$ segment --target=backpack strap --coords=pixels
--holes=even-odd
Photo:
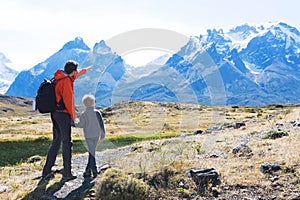
[[[100,113],[96,111],[97,120],[98,120],[100,126],[101,128],[101,118]]]
[[[105,137],[105,132],[103,120],[101,117],[100,113],[96,111],[96,115],[101,129],[101,133],[100,137],[103,138]]]
[[[61,97],[60,100],[56,105],[56,110],[65,110],[66,109],[65,104],[64,104],[62,95],[59,96]],[[50,81],[54,84],[54,88],[55,88],[56,80],[55,82],[55,77],[52,77]],[[56,92],[55,93],[56,95]]]

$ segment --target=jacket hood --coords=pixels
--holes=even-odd
[[[68,77],[73,81],[75,80],[71,77],[69,77],[67,73],[66,73],[62,70],[57,70],[54,74],[54,79],[56,80],[60,80],[65,78],[69,78]]]

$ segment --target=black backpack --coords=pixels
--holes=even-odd
[[[50,80],[44,79],[44,80],[40,85],[38,89],[36,97],[35,96],[36,110],[37,110],[41,113],[50,113],[55,111],[56,109],[56,100],[54,84],[54,78],[53,78]]]
[[[35,109],[39,111],[41,113],[50,113],[55,111],[56,110],[64,110],[65,108],[62,97],[58,105],[56,103],[55,86],[55,82],[53,77],[51,80],[45,79],[44,80],[40,85],[38,89],[37,94],[35,98]]]

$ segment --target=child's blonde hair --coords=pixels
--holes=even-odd
[[[84,95],[82,99],[83,104],[87,107],[91,107],[94,106],[95,102],[95,97],[93,95],[89,94],[88,95]]]

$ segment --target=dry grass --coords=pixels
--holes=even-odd
[[[227,128],[209,134],[185,137],[179,137],[183,133],[192,133],[193,128],[187,131],[182,131],[176,138],[167,140],[161,140],[136,144],[138,150],[123,158],[115,161],[115,165],[131,173],[149,174],[157,172],[165,166],[173,166],[179,171],[184,171],[190,168],[214,168],[220,173],[222,181],[225,185],[232,186],[240,185],[267,188],[271,196],[274,191],[273,184],[270,178],[276,176],[281,177],[276,184],[283,185],[281,192],[276,193],[275,196],[283,196],[284,199],[293,192],[300,192],[299,188],[300,154],[299,145],[300,139],[299,128],[292,125],[292,122],[299,120],[299,106],[279,108],[275,106],[268,106],[270,107],[254,108],[241,107],[233,111],[230,107],[215,109],[219,116],[213,114],[216,118],[221,119],[217,124],[237,122],[245,122],[247,126],[237,129]],[[269,131],[277,128],[282,129],[287,131],[289,135],[278,139],[262,139],[264,134]],[[260,170],[261,164],[280,164],[284,170],[273,174],[263,174]],[[241,144],[247,144],[253,152],[249,155],[240,156],[232,154],[232,149]],[[198,117],[206,117],[208,110],[213,108],[207,108],[200,111]],[[188,115],[186,111],[184,116],[193,118],[195,114]],[[198,129],[203,129],[203,127],[198,126]],[[216,125],[212,123],[209,125]]]
[[[212,107],[174,103],[130,102],[125,102],[102,110],[108,135],[118,136],[122,135],[147,136],[159,133],[162,134],[171,132],[176,133],[177,137],[170,139],[159,140],[137,143],[132,146],[133,151],[125,157],[111,161],[114,166],[120,168],[129,173],[135,173],[147,175],[152,174],[160,170],[165,166],[170,166],[182,172],[190,168],[215,168],[221,176],[222,184],[229,186],[243,185],[252,186],[259,186],[272,191],[273,184],[270,180],[270,174],[261,174],[260,165],[267,163],[276,163],[281,165],[286,169],[271,175],[280,177],[278,184],[283,187],[277,197],[284,196],[292,191],[300,192],[299,178],[300,174],[300,151],[298,147],[300,142],[299,128],[292,125],[291,121],[298,121],[300,108],[296,106],[236,107]],[[19,140],[44,136],[51,138],[51,131],[52,127],[49,115],[43,115],[33,112],[28,112],[29,107],[19,110],[15,108],[15,113],[2,113],[0,119],[0,141]],[[0,199],[18,199],[34,190],[38,181],[32,179],[40,174],[44,160],[44,157],[41,161],[33,163],[22,163],[12,166],[0,167],[0,185],[6,185],[10,188],[0,194]],[[244,121],[247,125],[238,129],[230,128],[223,128],[210,134],[193,135],[195,130],[205,130],[213,126],[219,126]],[[287,131],[289,135],[278,139],[262,139],[263,134],[268,131],[279,127]],[[246,144],[252,149],[252,154],[240,156],[232,154],[232,149],[241,144]],[[73,128],[73,136],[81,137],[82,131]],[[55,178],[48,186],[55,183]]]

